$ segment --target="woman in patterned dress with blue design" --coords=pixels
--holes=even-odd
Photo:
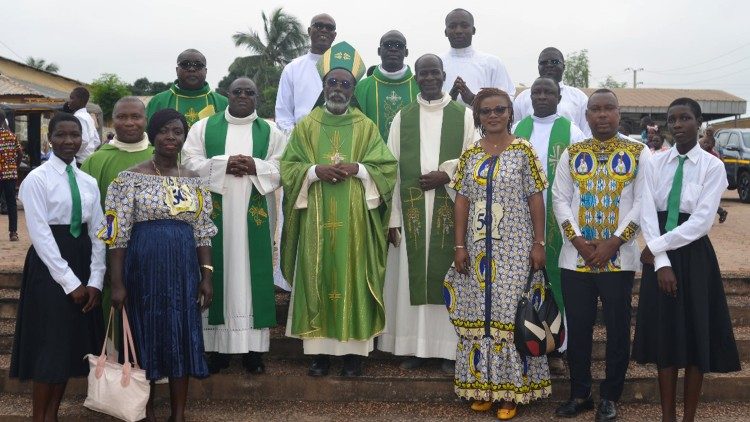
[[[523,357],[517,352],[513,341],[514,323],[517,304],[531,269],[538,270],[545,265],[544,232],[545,222],[542,192],[547,186],[547,180],[537,156],[529,142],[510,134],[513,112],[510,97],[501,90],[491,88],[480,90],[474,102],[474,122],[484,137],[462,154],[452,187],[457,191],[455,206],[455,263],[446,275],[445,288],[446,305],[459,337],[454,384],[455,390],[460,397],[474,400],[471,406],[475,411],[489,411],[494,402],[500,402],[497,418],[507,420],[516,416],[516,406],[549,396],[551,392],[550,376],[546,357]],[[542,282],[541,273],[537,273],[532,284],[537,300]]]

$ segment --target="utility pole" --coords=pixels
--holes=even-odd
[[[637,85],[642,84],[642,82],[638,82],[637,79],[637,73],[640,71],[644,71],[644,68],[630,68],[630,67],[625,69],[625,71],[632,71],[633,73],[633,89],[637,88]]]

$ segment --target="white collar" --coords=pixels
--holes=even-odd
[[[442,97],[438,99],[434,100],[426,100],[423,98],[421,92],[417,96],[417,101],[421,108],[430,109],[442,109],[450,103],[451,99],[450,95],[443,93]]]
[[[127,152],[138,152],[146,150],[149,145],[148,135],[144,132],[141,140],[137,142],[133,143],[127,143],[120,141],[115,137],[108,144],[122,151]]]
[[[538,117],[535,115],[531,116],[534,122],[543,124],[548,123],[552,123],[557,120],[560,116],[556,113],[553,114],[545,117]]]
[[[699,143],[695,143],[697,144],[689,151],[685,154],[692,163],[697,163],[702,152],[704,152],[701,147]],[[667,161],[671,161],[675,159],[681,154],[677,151],[676,142],[669,150],[669,156]]]
[[[61,175],[66,173],[66,169],[69,164],[68,164],[63,161],[52,152],[47,162],[57,173]],[[70,164],[72,167],[74,172],[78,169],[76,165],[75,158]]]
[[[242,118],[233,116],[229,113],[229,108],[227,107],[224,112],[226,120],[229,124],[240,125],[245,125],[250,124],[257,119],[257,110],[248,116]]]
[[[403,77],[406,73],[408,69],[408,66],[404,65],[400,70],[393,72],[386,71],[382,66],[382,64],[377,66],[379,67],[378,68],[381,73],[386,77],[390,79],[399,79]]]
[[[459,57],[468,57],[472,56],[475,52],[475,51],[472,45],[469,46],[465,48],[452,48],[452,46],[449,50],[449,55]]]

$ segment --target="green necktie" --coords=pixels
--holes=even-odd
[[[668,198],[667,207],[667,217],[665,229],[668,232],[674,229],[678,224],[679,210],[683,176],[683,166],[687,156],[678,156],[679,163],[675,172],[673,181]]]
[[[70,231],[71,235],[76,238],[80,236],[81,232],[82,212],[80,192],[76,180],[74,171],[72,165],[67,165],[66,170],[70,187],[72,202],[71,212]]]

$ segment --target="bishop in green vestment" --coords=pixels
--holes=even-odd
[[[358,83],[355,92],[355,96],[362,112],[376,124],[383,139],[387,141],[391,123],[397,112],[407,105],[413,102],[419,92],[419,87],[409,66],[404,64],[404,60],[408,55],[405,38],[401,32],[392,29],[382,36],[378,50],[378,54],[381,58],[381,64],[374,69],[373,74]]]
[[[329,355],[346,355],[342,376],[356,376],[361,374],[361,360],[356,356],[366,356],[373,348],[373,337],[382,331],[385,323],[383,294],[386,254],[386,237],[389,208],[395,182],[397,166],[395,158],[388,150],[374,123],[358,110],[349,107],[357,75],[361,76],[365,68],[357,52],[346,43],[338,43],[320,58],[319,69],[323,79],[325,106],[316,108],[295,126],[281,160],[281,179],[285,193],[283,206],[285,217],[282,236],[282,270],[286,279],[294,283],[286,335],[303,339],[304,354],[317,355],[308,374],[315,376],[328,375]]]
[[[228,104],[227,98],[211,90],[206,80],[207,69],[205,56],[199,51],[192,49],[187,49],[178,56],[176,69],[177,79],[168,89],[154,96],[149,102],[147,108],[147,115],[149,119],[159,110],[167,108],[172,108],[184,115],[189,127],[199,120],[224,111]]]

